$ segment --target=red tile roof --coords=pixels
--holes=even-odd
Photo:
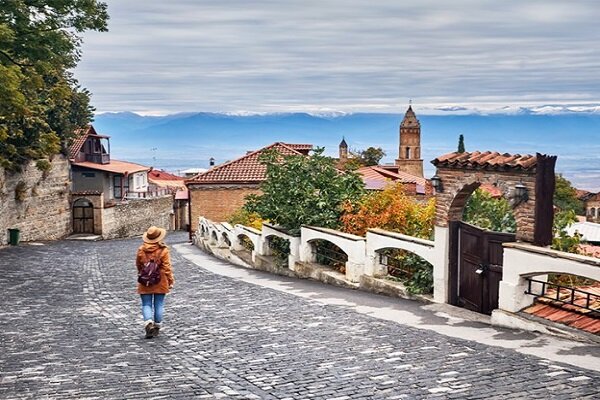
[[[595,195],[595,194],[589,191],[580,189],[576,189],[576,197],[580,200],[584,201]]]
[[[459,167],[473,169],[481,169],[504,170],[516,169],[521,170],[530,170],[534,169],[537,163],[537,157],[529,154],[523,155],[517,154],[513,155],[506,153],[502,154],[497,152],[492,152],[488,151],[482,152],[476,151],[471,153],[467,152],[462,153],[456,152],[446,154],[435,159],[431,162],[437,167]]]
[[[585,255],[593,257],[600,258],[600,246],[587,244],[580,244],[579,247],[580,252]]]
[[[186,181],[186,184],[201,184],[224,183],[260,183],[266,178],[266,166],[259,161],[259,157],[261,153],[267,150],[274,150],[283,155],[304,155],[308,150],[312,149],[312,145],[302,144],[288,144],[277,142],[263,148],[247,154],[237,159],[217,166]]]
[[[413,183],[422,186],[424,189],[428,181],[424,178],[409,174],[402,171],[386,169],[378,166],[368,166],[359,168],[357,171],[362,177],[367,189],[381,189],[390,182]]]
[[[545,298],[538,298],[535,304],[525,309],[524,312],[555,322],[559,323],[594,334],[600,334],[600,284],[600,283],[591,286],[579,287],[577,289],[597,295],[598,297],[592,296],[590,307],[596,311],[589,310],[569,304],[565,304]],[[575,292],[575,304],[585,305],[586,297],[582,292]],[[571,291],[561,290],[561,295],[564,291],[563,297],[571,297]],[[547,295],[553,297],[556,293],[556,289],[549,289]]]
[[[85,126],[87,127],[76,129],[75,131],[69,147],[69,158],[72,160],[76,158],[86,140],[90,136],[94,136],[100,138],[109,138],[109,136],[99,135],[97,133],[92,125]]]
[[[161,170],[152,169],[148,174],[148,178],[151,180],[157,180],[166,181],[170,180],[175,181],[183,181],[185,178],[172,174],[169,173],[165,171]]]
[[[496,186],[489,184],[484,183],[480,185],[479,189],[483,191],[488,193],[493,198],[498,199],[496,198],[501,198],[503,195],[502,190]]]
[[[150,167],[145,166],[138,164],[122,161],[116,160],[112,160],[107,164],[101,164],[89,162],[73,162],[72,165],[74,166],[104,171],[121,174],[129,174],[137,172],[150,170]]]
[[[69,148],[69,158],[73,159],[77,156],[81,149],[87,138],[89,133],[96,134],[95,130],[91,124],[88,127],[76,129]]]
[[[148,181],[153,184],[160,187],[176,189],[181,189],[185,188],[184,182],[185,178],[174,175],[161,170],[154,170],[154,169],[148,172]]]

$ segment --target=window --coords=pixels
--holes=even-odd
[[[406,157],[404,158],[409,159],[410,159],[410,148],[408,147],[406,147]]]
[[[126,196],[129,189],[129,180],[120,175],[114,175],[113,178],[114,198],[116,199],[120,199]]]
[[[96,139],[95,141],[94,139],[94,153],[101,153],[101,145],[100,140]]]
[[[86,178],[93,178],[95,177],[95,173],[91,172],[82,172],[82,176]]]

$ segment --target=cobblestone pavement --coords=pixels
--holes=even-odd
[[[132,259],[140,240],[118,240],[102,242],[61,242],[44,245],[0,249],[0,283],[2,287],[0,329],[0,399],[121,399],[158,398],[305,399],[411,399],[430,398],[507,399],[511,398],[572,399],[598,398],[600,373],[547,360],[370,317],[338,305],[328,305],[208,272],[173,252],[176,290],[167,297],[165,329],[157,339],[143,339],[138,297],[134,291],[135,274]],[[172,242],[185,240],[179,233],[170,237]]]

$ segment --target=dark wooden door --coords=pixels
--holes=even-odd
[[[77,200],[73,206],[73,233],[94,233],[94,223],[93,206],[91,202],[85,201]]]
[[[490,314],[492,310],[498,308],[498,295],[499,283],[502,278],[503,248],[502,243],[515,241],[515,234],[510,234],[487,231],[465,223],[460,223],[458,229],[458,255],[456,277],[450,279],[457,279],[456,291],[456,305],[481,313]]]

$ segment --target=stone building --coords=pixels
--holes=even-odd
[[[584,202],[586,217],[587,221],[591,222],[600,223],[600,193],[596,193],[588,197]]]
[[[394,161],[398,171],[404,172],[419,177],[423,177],[423,161],[421,158],[421,130],[420,123],[410,105],[400,125],[399,132],[399,157]]]
[[[197,221],[200,216],[216,221],[225,221],[245,203],[245,197],[250,194],[260,194],[259,184],[266,179],[266,166],[260,163],[259,158],[260,154],[267,150],[273,150],[285,155],[300,155],[307,156],[313,146],[309,144],[289,144],[277,142],[258,150],[251,152],[235,160],[217,166],[186,181],[189,192],[191,221]]]
[[[92,234],[108,238],[132,236],[143,233],[149,226],[154,225],[170,228],[173,211],[173,196],[168,189],[150,185],[148,178],[149,167],[134,163],[110,159],[110,137],[98,134],[92,125],[77,131],[69,150],[72,182],[72,224],[74,234]]]

